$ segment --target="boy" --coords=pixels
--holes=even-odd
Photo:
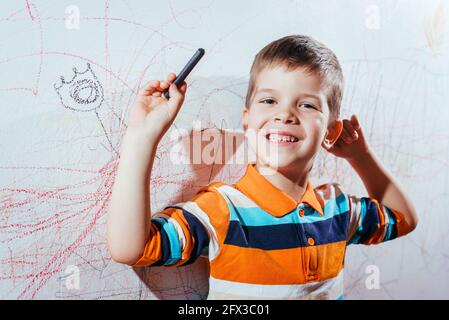
[[[140,94],[130,113],[129,125],[123,141],[120,160],[110,205],[108,223],[108,245],[113,260],[136,267],[161,265],[175,267],[192,263],[207,248],[210,264],[209,299],[343,299],[343,270],[345,250],[348,244],[374,244],[393,239],[411,232],[416,227],[417,217],[413,205],[394,179],[382,166],[366,142],[357,118],[338,120],[343,88],[343,77],[340,65],[334,53],[322,44],[307,36],[293,35],[273,41],[257,54],[251,68],[249,85],[243,115],[243,128],[249,143],[256,151],[256,162],[247,164],[246,174],[231,186],[220,182],[214,182],[200,189],[193,200],[167,207],[160,212],[151,215],[148,185],[157,144],[173,122],[184,100],[187,87],[186,82],[178,89],[172,84],[176,75],[170,74],[165,82],[153,81]],[[314,188],[309,181],[309,174],[320,146],[336,156],[347,160],[363,181],[370,196],[358,198],[344,193],[338,183],[323,184]],[[160,95],[168,88],[170,95],[169,101]]]

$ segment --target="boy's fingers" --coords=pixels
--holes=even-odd
[[[353,138],[350,132],[346,126],[343,129],[341,136],[344,142],[348,144],[352,142]]]
[[[149,96],[147,95],[151,95],[155,92],[160,91],[164,91],[164,88],[161,87],[162,83],[158,80],[151,80],[153,81],[149,81],[145,86],[143,90],[143,94]],[[167,87],[168,89],[168,86]]]
[[[345,143],[347,138],[347,133],[345,131],[344,126],[342,130],[342,131],[337,141],[337,142],[343,140]]]
[[[351,122],[353,126],[354,130],[359,130],[360,128],[360,124],[356,115],[354,113],[351,117]]]
[[[341,147],[341,146],[345,144],[345,142],[344,142],[340,139],[338,139],[329,149],[328,147],[328,151],[338,151]]]
[[[167,77],[167,82],[171,82],[170,83],[174,81],[176,79],[176,75],[173,73],[169,73],[169,75]]]
[[[179,90],[183,95],[186,93],[187,85],[187,84],[184,80],[180,88],[179,89]]]
[[[352,129],[352,125],[350,121],[351,120],[345,119],[343,121],[343,127],[346,129]]]
[[[170,98],[169,100],[174,102],[175,104],[180,105],[181,105],[184,100],[184,97],[183,92],[181,92],[179,88],[174,84],[171,84],[169,91]]]
[[[160,84],[160,81],[158,80],[152,80],[154,81],[150,81],[150,86],[153,88],[158,88]]]
[[[170,85],[170,83],[165,82],[161,82],[160,87],[164,90],[168,89]]]
[[[344,134],[342,133],[341,139],[347,144],[351,143],[350,142],[350,141],[346,133]]]
[[[167,77],[167,81],[154,80],[147,82],[141,91],[143,95],[147,96],[151,95],[154,96],[159,97],[163,94],[162,93],[169,89],[171,85],[176,78],[176,76],[174,73],[170,73]],[[184,95],[185,94],[187,85],[185,81],[184,81],[180,88],[177,88],[179,89],[174,91],[178,91]]]
[[[140,91],[142,93],[145,95],[149,95],[150,94],[154,91],[154,87],[152,86],[154,81],[150,81],[148,82],[144,85]]]
[[[358,137],[357,133],[351,121],[345,119],[344,122],[344,129],[347,133],[348,135],[352,140],[356,140]]]
[[[363,131],[359,121],[356,115],[353,115],[351,118],[351,120],[353,124],[353,126],[356,131],[357,140],[358,139],[365,140]]]

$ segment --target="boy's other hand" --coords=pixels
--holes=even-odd
[[[352,115],[350,119],[343,119],[343,128],[341,133],[339,137],[335,143],[327,151],[334,155],[348,160],[353,159],[365,154],[369,151],[369,147],[363,134],[362,129],[356,115]]]
[[[176,78],[175,73],[170,73],[165,81],[154,80],[149,82],[140,90],[130,111],[129,118],[128,127],[131,128],[141,129],[148,133],[162,137],[167,130],[172,124],[184,101],[187,88],[187,83],[184,81],[178,89],[173,83]],[[163,93],[168,88],[170,98],[166,99]]]

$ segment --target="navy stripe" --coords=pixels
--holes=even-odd
[[[156,226],[160,233],[161,237],[161,248],[162,254],[161,259],[160,259],[151,265],[152,266],[160,266],[164,265],[167,260],[169,259],[171,254],[170,243],[168,236],[163,228],[163,227],[160,222],[154,219],[151,219],[152,223]]]
[[[314,239],[315,245],[319,245],[343,241],[346,240],[347,234],[347,228],[349,221],[349,211],[339,214],[330,219],[313,223],[302,224],[306,238],[311,237]]]
[[[372,201],[368,198],[364,197],[360,199],[364,202],[365,206],[365,212],[364,219],[362,222],[362,231],[363,233],[360,238],[358,242],[360,243],[364,243],[370,239],[374,233],[378,230],[380,225],[379,211],[377,206],[375,202]],[[383,214],[382,211],[380,214]]]
[[[298,224],[286,224],[267,226],[243,226],[237,221],[230,221],[227,235],[224,243],[241,247],[257,248],[267,250],[283,249],[300,247],[301,240],[299,237]]]
[[[190,258],[186,262],[181,265],[183,266],[188,265],[196,261],[196,260],[201,254],[209,244],[209,236],[207,231],[203,224],[193,214],[182,208],[177,206],[169,206],[168,208],[174,208],[182,210],[184,216],[189,226],[190,235],[194,240],[194,245],[191,254]]]
[[[312,223],[308,223],[296,224],[292,223],[266,226],[243,226],[237,221],[230,221],[228,231],[224,243],[241,247],[256,248],[266,250],[274,250],[295,248],[309,246],[306,238],[312,237],[316,245],[331,243],[346,240],[346,227],[348,223],[349,211],[325,220]]]

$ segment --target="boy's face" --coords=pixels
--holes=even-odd
[[[254,94],[249,109],[245,107],[243,111],[243,126],[250,145],[255,149],[258,160],[273,168],[298,169],[313,160],[321,145],[329,146],[335,142],[341,130],[335,121],[329,125],[329,110],[319,76],[312,73],[306,73],[302,68],[291,71],[287,71],[283,66],[272,68],[264,68],[257,77]],[[275,131],[283,131],[277,135]]]

